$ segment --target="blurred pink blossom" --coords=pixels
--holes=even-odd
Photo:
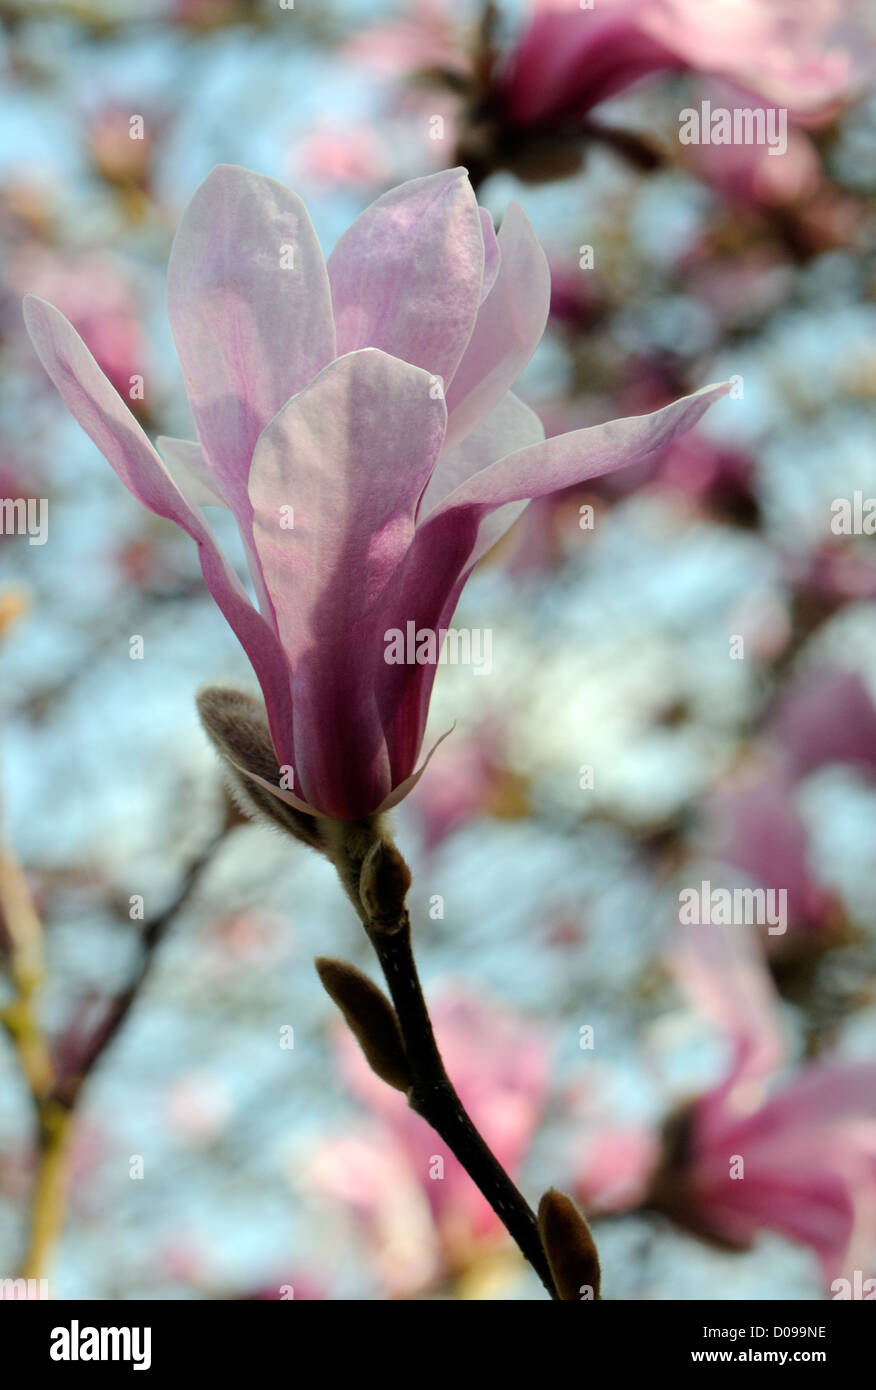
[[[73,255],[33,246],[16,254],[7,272],[8,284],[18,294],[33,293],[54,303],[88,343],[97,363],[112,385],[135,412],[144,404],[137,396],[131,397],[132,377],[143,376],[145,369],[145,346],[138,302],[128,278],[109,257],[96,253]]]
[[[351,1090],[367,1107],[373,1123],[347,1137],[330,1143],[313,1156],[308,1175],[316,1188],[345,1203],[370,1244],[380,1277],[387,1288],[399,1294],[466,1270],[478,1255],[503,1247],[505,1229],[441,1139],[406,1104],[405,1098],[374,1077],[346,1030],[339,1035],[339,1061]],[[459,989],[440,996],[433,1011],[437,1040],[462,1101],[500,1163],[514,1176],[519,1173],[537,1128],[549,1088],[549,1045],[542,1033],[504,1010],[484,1004]]]
[[[413,73],[438,69],[467,76],[471,69],[471,62],[462,45],[459,29],[451,10],[439,0],[413,0],[406,6],[406,13],[398,19],[365,31],[351,42],[346,51],[352,59],[370,63],[389,76],[403,78]]]
[[[174,1134],[193,1144],[205,1144],[215,1140],[226,1130],[232,1111],[232,1100],[226,1080],[217,1072],[202,1069],[186,1071],[177,1077],[168,1091],[165,1102],[168,1116]]]
[[[785,564],[790,583],[830,611],[848,601],[876,598],[876,557],[871,558],[869,547],[832,539],[801,558],[789,558]]]
[[[351,127],[345,128],[322,127],[314,130],[296,142],[294,163],[296,172],[305,180],[330,187],[340,186],[368,188],[388,182],[392,168],[389,150],[384,140],[371,127]]]
[[[577,333],[592,329],[607,310],[604,286],[595,272],[576,268],[572,269],[557,260],[551,260],[551,286],[550,315],[552,324],[561,324]]]
[[[605,1128],[588,1142],[576,1182],[576,1193],[583,1204],[593,1214],[611,1213],[634,1210],[645,1201],[649,1180],[658,1163],[661,1153],[660,1135],[654,1127],[629,1125],[615,1128]]]
[[[784,753],[793,777],[800,778],[826,764],[847,762],[876,772],[876,706],[862,678],[855,672],[832,667],[814,670],[802,676],[783,693],[767,726],[768,736]]]
[[[814,1251],[825,1283],[872,1267],[876,1225],[876,1064],[823,1059],[785,1075],[786,1041],[777,999],[757,937],[744,927],[693,926],[683,930],[673,959],[678,979],[690,1000],[728,1044],[732,1058],[721,1080],[705,1094],[675,1111],[665,1129],[661,1151],[654,1131],[642,1125],[601,1134],[591,1145],[581,1169],[577,1191],[593,1212],[645,1208],[659,1210],[704,1239],[735,1249],[748,1249],[762,1229],[770,1229]]]
[[[787,892],[788,929],[820,929],[828,925],[835,909],[835,898],[816,880],[810,861],[810,836],[795,803],[795,781],[786,768],[775,764],[745,768],[714,791],[705,801],[702,849],[709,858],[734,867],[757,885]]]
[[[470,736],[461,734],[448,741],[445,755],[437,760],[427,784],[420,783],[410,798],[410,805],[419,823],[425,851],[430,852],[457,830],[477,817],[492,814],[509,817],[525,813],[526,805],[522,790],[505,767],[503,730],[494,718],[480,721]]]
[[[808,135],[793,126],[787,130],[787,148],[780,158],[773,157],[766,145],[737,143],[723,144],[698,144],[685,147],[693,172],[729,202],[755,209],[781,207],[797,203],[814,194],[823,178],[821,163],[814,144]]]
[[[585,487],[567,489],[531,502],[517,528],[516,543],[508,561],[509,572],[516,576],[548,573],[560,567],[569,551],[578,550],[592,532],[581,528],[581,506],[598,507],[645,488],[672,489],[701,511],[748,526],[757,515],[753,484],[753,461],[746,453],[710,440],[695,430],[673,442],[667,450],[621,473],[594,480]],[[576,411],[561,406],[543,407],[540,412],[550,430],[555,423],[561,428],[575,419]]]
[[[686,69],[732,79],[737,85],[769,102],[809,116],[827,110],[847,94],[855,78],[856,66],[852,48],[843,38],[833,39],[834,30],[850,6],[840,0],[708,0],[603,0],[585,9],[575,0],[534,0],[532,16],[509,60],[503,82],[505,105],[510,121],[517,126],[571,124],[601,103],[644,77],[660,71]]]
[[[690,290],[709,311],[722,331],[728,333],[762,321],[781,308],[793,291],[794,273],[787,259],[777,245],[757,243],[737,249],[732,257],[721,254],[707,235],[682,261],[680,266]]]
[[[723,1081],[689,1108],[676,1134],[677,1148],[652,1183],[650,1199],[702,1234],[747,1249],[761,1228],[771,1229],[814,1250],[826,1282],[872,1266],[876,1224],[876,1064],[825,1059],[810,1063],[777,1084],[775,1073],[785,1054],[777,1001],[756,942],[744,928],[693,928],[684,932],[677,962],[681,981],[718,1024],[733,1047],[733,1061]]]

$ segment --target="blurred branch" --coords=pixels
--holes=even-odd
[[[21,1070],[38,1110],[41,1100],[49,1091],[53,1080],[53,1065],[48,1045],[37,1018],[36,1003],[43,976],[42,929],[22,868],[9,851],[4,849],[0,851],[0,916],[9,942],[9,972],[15,991],[14,998],[0,1013],[0,1019],[15,1048]]]
[[[277,32],[288,12],[277,6],[276,10],[258,0],[225,0],[224,4],[217,3],[211,12],[210,7],[192,8],[188,14],[182,6],[176,13],[169,9],[165,12],[137,14],[134,10],[124,14],[113,13],[112,7],[82,0],[54,0],[42,5],[32,0],[0,0],[0,26],[13,36],[22,25],[56,22],[59,18],[78,28],[93,43],[131,34],[177,29],[194,38],[207,37],[219,30],[243,26],[253,31]],[[337,40],[337,27],[332,15],[315,8],[305,18],[308,36],[326,43]]]
[[[114,998],[83,1049],[72,1072],[60,1075],[37,1011],[38,993],[44,977],[41,924],[20,865],[8,851],[0,852],[0,914],[9,942],[9,971],[15,992],[11,1003],[0,1012],[0,1018],[12,1043],[36,1113],[36,1165],[27,1245],[20,1269],[21,1278],[43,1278],[63,1226],[76,1105],[86,1082],[124,1024],[146,980],[162,940],[181,910],[185,907],[234,822],[231,815],[189,866],[173,899],[162,911],[144,923],[141,931],[139,956],[128,985]]]
[[[41,924],[22,868],[7,848],[0,852],[0,914],[9,944],[9,972],[15,991],[12,1001],[0,1013],[0,1019],[11,1041],[35,1111],[38,1156],[28,1244],[21,1268],[22,1277],[38,1277],[45,1265],[59,1233],[63,1217],[69,1135],[69,1119],[52,1095],[56,1073],[48,1041],[38,1018],[38,995],[44,976]]]
[[[124,990],[114,998],[104,1018],[99,1022],[81,1055],[72,1074],[57,1082],[55,1094],[60,1103],[70,1110],[74,1107],[84,1084],[124,1024],[152,968],[158,948],[178,915],[186,906],[231,828],[229,819],[189,866],[173,899],[161,912],[145,922],[140,934],[140,953],[130,981]]]

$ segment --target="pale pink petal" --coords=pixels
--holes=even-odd
[[[479,210],[484,246],[484,261],[483,280],[481,290],[481,303],[489,295],[495,283],[499,270],[501,255],[491,214],[484,208],[480,206]]]
[[[164,436],[158,436],[155,444],[164,460],[166,469],[177,486],[190,503],[201,507],[209,505],[227,507],[227,502],[218,489],[214,478],[206,463],[200,443]]]
[[[766,966],[761,940],[756,933],[737,926],[693,925],[681,928],[673,963],[678,980],[691,1002],[712,1023],[736,1043],[737,1057],[730,1084],[766,1077],[776,1071],[784,1057],[785,1043],[778,997]]]
[[[398,784],[377,809],[381,812],[386,812],[398,805],[417,785],[440,744],[452,733],[455,727],[455,723],[438,738],[417,770]]]
[[[373,348],[340,357],[280,412],[261,435],[254,457],[250,485],[256,547],[293,677],[293,697],[296,703],[296,793],[327,814],[350,819],[374,810],[413,769],[413,762],[393,779],[375,689],[386,667],[382,593],[413,541],[415,508],[442,444],[446,418],[443,399],[432,392],[429,374]],[[280,522],[280,507],[291,506],[295,524],[285,529]]]
[[[227,497],[219,490],[215,476],[204,456],[201,446],[194,442],[159,435],[157,442],[168,472],[187,501],[196,508],[210,505],[228,508]],[[238,517],[247,562],[260,610],[268,622],[275,628],[273,612],[252,542],[250,519]]]
[[[865,683],[856,672],[831,667],[812,670],[792,685],[779,702],[768,726],[771,737],[786,752],[794,777],[803,777],[825,764],[845,762],[876,770],[876,707]]]
[[[705,804],[705,846],[710,856],[741,871],[747,879],[787,893],[787,913],[791,928],[820,927],[828,920],[832,904],[831,896],[814,877],[811,864],[810,835],[795,802],[795,788],[788,769],[782,766],[769,766],[748,771],[744,769],[707,798]]]
[[[512,202],[505,213],[497,240],[501,259],[493,288],[481,306],[471,338],[447,390],[448,426],[446,449],[452,449],[503,398],[533,354],[543,334],[550,304],[550,274],[547,260],[521,205]]]
[[[443,451],[420,504],[418,520],[422,522],[461,484],[496,460],[544,439],[544,429],[538,415],[511,392],[507,392],[485,417],[479,421],[462,442],[455,447]]]
[[[200,511],[186,502],[141,428],[70,324],[53,306],[30,295],[24,301],[25,322],[36,352],[67,406],[134,496],[153,512],[180,525],[196,542],[206,585],[240,641],[260,681],[266,703],[275,747],[281,760],[291,749],[291,706],[289,682],[283,653],[274,633],[250,603],[240,583],[219,550]]]
[[[244,777],[256,784],[284,803],[306,814],[313,815],[320,814],[318,809],[304,801],[288,789],[269,781],[258,774],[238,763],[226,754],[227,761]]]
[[[843,1061],[830,1059],[809,1065],[767,1103],[756,1116],[756,1132],[762,1144],[772,1135],[781,1135],[790,1130],[804,1126],[814,1132],[838,1124],[845,1125],[857,1119],[876,1119],[876,1063]]]
[[[484,236],[476,200],[464,169],[454,169],[407,182],[385,194],[363,212],[338,242],[328,261],[339,354],[373,345],[449,382],[472,333],[484,276]]]
[[[674,439],[694,426],[711,404],[729,392],[731,383],[711,384],[650,414],[615,420],[545,440],[498,460],[465,481],[449,495],[425,525],[442,515],[470,508],[491,509],[508,502],[545,495],[627,466],[667,448]]]
[[[418,525],[413,544],[388,589],[384,604],[384,627],[405,630],[408,620],[436,632],[447,627],[474,562],[515,520],[524,499],[543,495],[634,462],[666,447],[674,438],[695,424],[712,402],[728,392],[729,384],[707,387],[650,415],[615,421],[536,443],[495,462],[463,481]],[[380,686],[380,707],[396,781],[407,775],[418,757],[437,666],[426,664],[417,666],[385,665]]]
[[[217,487],[246,531],[250,514],[246,489],[251,459],[258,435],[280,408],[334,357],[335,347],[329,287],[323,257],[303,202],[282,184],[235,166],[220,165],[202,182],[185,211],[173,244],[168,270],[168,312],[199,437]]]

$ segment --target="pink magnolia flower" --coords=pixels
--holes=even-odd
[[[817,189],[823,178],[821,163],[814,142],[801,130],[791,126],[787,135],[787,149],[781,158],[772,158],[768,146],[737,144],[688,146],[688,157],[695,173],[730,202],[751,209],[767,209],[787,207],[811,196]]]
[[[745,877],[766,888],[786,891],[789,928],[818,929],[829,922],[835,905],[833,896],[817,881],[810,863],[810,835],[795,803],[795,784],[786,766],[771,766],[764,769],[746,770],[733,781],[720,786],[707,801],[705,847],[710,856],[740,870]]]
[[[768,732],[785,756],[792,774],[799,778],[829,763],[850,763],[872,771],[876,770],[876,707],[862,678],[852,671],[829,667],[813,671],[796,682],[783,695],[768,725]]]
[[[508,116],[517,125],[541,124],[586,115],[592,108],[651,73],[683,66],[679,53],[651,32],[648,17],[653,8],[646,0],[611,0],[583,10],[576,0],[535,0],[532,17],[510,57],[503,85]]]
[[[853,1278],[855,1268],[870,1269],[876,1232],[876,1064],[830,1060],[808,1066],[765,1102],[752,1104],[747,1098],[747,1076],[737,1069],[728,1076],[722,1086],[698,1102],[687,1119],[681,1190],[674,1193],[678,1216],[713,1237],[740,1248],[748,1248],[761,1228],[773,1229],[793,1241],[809,1246],[818,1258],[825,1283],[841,1276]]]
[[[657,71],[688,69],[729,78],[763,99],[808,114],[828,108],[847,92],[856,74],[849,44],[832,38],[837,23],[852,7],[843,0],[708,0],[600,0],[590,8],[582,8],[577,0],[535,0],[533,15],[511,57],[504,79],[505,104],[510,120],[518,126],[566,122],[583,117],[597,105]]]
[[[405,14],[397,19],[364,32],[355,37],[345,50],[349,57],[358,62],[368,62],[388,75],[398,77],[411,72],[435,70],[449,71],[462,77],[470,73],[472,65],[453,19],[446,6],[433,0],[415,0],[407,5]]]
[[[640,1206],[660,1210],[699,1236],[734,1249],[748,1249],[761,1229],[769,1229],[814,1250],[826,1282],[871,1267],[876,1228],[876,1064],[825,1058],[781,1078],[787,1048],[776,996],[758,940],[744,927],[695,927],[685,929],[673,961],[679,982],[698,1011],[711,1021],[730,1046],[731,1060],[720,1081],[701,1097],[677,1111],[666,1128],[661,1147],[653,1130],[640,1126],[602,1134],[590,1148],[577,1187],[592,1211],[624,1210]]]
[[[721,1083],[689,1108],[677,1133],[678,1148],[652,1182],[651,1199],[700,1232],[737,1248],[749,1248],[759,1229],[770,1228],[816,1252],[826,1282],[872,1264],[876,1225],[876,1064],[827,1058],[805,1066],[778,1086],[772,1081],[785,1053],[777,1000],[756,943],[741,928],[690,928],[680,951],[679,971],[691,994],[710,1012],[733,1044],[733,1062]]]
[[[135,496],[154,512],[177,522],[197,543],[206,584],[245,649],[263,690],[275,753],[290,791],[266,782],[267,789],[298,809],[343,820],[359,818],[400,801],[414,783],[436,665],[387,663],[386,633],[446,629],[470,570],[520,514],[529,499],[638,461],[692,427],[727,385],[709,386],[656,412],[545,440],[539,418],[508,390],[543,336],[550,290],[546,260],[521,207],[510,205],[497,238],[462,168],[411,181],[382,196],[345,232],[326,265],[303,203],[287,187],[239,168],[219,165],[198,189],[183,217],[169,259],[168,308],[200,443],[160,438],[161,459],[66,318],[50,304],[28,296],[24,314],[37,353],[68,406]],[[229,507],[241,532],[258,608],[221,554],[201,510],[204,502]]]
[[[373,1075],[346,1029],[338,1035],[340,1063],[352,1092],[365,1103],[375,1123],[323,1147],[309,1163],[309,1175],[314,1187],[346,1204],[370,1245],[382,1282],[393,1291],[407,1291],[446,1275],[463,1273],[478,1256],[500,1248],[506,1236],[501,1223],[441,1139],[407,1105],[404,1098]],[[440,996],[433,1012],[437,1039],[461,1098],[499,1161],[513,1176],[519,1172],[534,1137],[549,1090],[549,1047],[542,1033],[512,1015],[454,989]]]
[[[736,1075],[766,1076],[778,1068],[785,1046],[774,989],[767,973],[759,941],[744,929],[696,926],[682,929],[669,961],[678,984],[696,1011],[730,1042],[734,1060],[732,1069]],[[645,1203],[661,1158],[661,1137],[652,1125],[613,1126],[604,1126],[589,1146],[579,1174],[577,1189],[591,1211],[627,1210]]]
[[[868,547],[831,538],[804,556],[787,559],[784,568],[790,582],[828,613],[847,602],[876,598],[876,559],[870,559]]]

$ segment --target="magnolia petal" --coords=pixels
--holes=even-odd
[[[417,770],[397,785],[382,803],[378,809],[379,812],[385,812],[395,807],[412,791],[419,781],[440,744],[455,730],[456,721],[438,738]]]
[[[484,273],[484,234],[475,197],[464,169],[455,169],[409,181],[385,194],[366,209],[341,238],[328,260],[339,354],[371,345],[440,377],[445,384],[452,378],[473,330]]]
[[[372,348],[347,354],[330,364],[311,385],[286,404],[261,435],[254,456],[250,484],[255,544],[292,674],[296,717],[296,768],[301,794],[324,814],[348,820],[372,812],[392,788],[384,731],[375,696],[376,681],[386,662],[380,598],[413,541],[415,509],[441,448],[446,420],[444,402],[425,371]],[[280,524],[279,507],[290,505],[295,522],[289,529]]]
[[[469,507],[494,508],[504,503],[543,496],[630,465],[650,455],[665,450],[674,439],[692,428],[712,404],[731,390],[732,382],[709,385],[652,413],[620,419],[559,435],[512,453],[463,481],[432,514]]]
[[[38,357],[75,418],[109,462],[131,493],[153,513],[177,523],[195,540],[206,585],[240,641],[260,681],[270,719],[272,736],[281,761],[291,761],[291,696],[283,652],[272,630],[250,603],[238,579],[220,551],[200,511],[190,505],[168,473],[160,457],[71,324],[54,306],[29,294],[24,301],[25,323]]]
[[[484,207],[478,207],[484,244],[484,266],[480,300],[481,304],[490,293],[495,283],[500,266],[501,254],[497,239],[492,216]]]
[[[762,944],[756,934],[743,932],[721,925],[697,925],[680,927],[673,963],[680,985],[696,1008],[736,1045],[736,1063],[732,1071],[731,1084],[762,1079],[776,1072],[784,1058],[786,1048],[778,997],[767,970]]]
[[[206,462],[200,444],[159,435],[157,442],[159,450],[163,454],[168,472],[187,501],[194,506],[201,507],[210,505],[228,508],[228,501],[217,488],[215,477]],[[238,522],[249,571],[262,616],[275,628],[274,616],[252,540],[251,524],[238,517]]]
[[[518,450],[543,441],[544,428],[537,414],[510,391],[499,402],[454,449],[443,451],[434,471],[420,505],[419,518],[425,520],[458,486],[496,461]]]
[[[764,1139],[770,1133],[779,1138],[790,1130],[805,1124],[817,1131],[832,1125],[848,1125],[857,1120],[869,1123],[876,1149],[876,1131],[872,1130],[876,1109],[876,1063],[864,1060],[838,1060],[826,1058],[808,1066],[771,1098],[761,1113],[761,1132]]]
[[[231,757],[226,757],[231,766],[245,778],[261,787],[282,802],[308,815],[318,817],[321,813],[287,789],[281,788],[235,761]]]
[[[200,445],[196,442],[159,435],[156,440],[157,447],[164,460],[168,472],[179,489],[192,505],[203,506],[213,505],[227,507],[227,502],[217,488],[212,474],[208,468]]]
[[[493,288],[479,310],[477,321],[462,359],[447,390],[448,428],[445,449],[452,449],[503,397],[534,353],[543,334],[550,304],[550,276],[547,260],[524,210],[516,203],[508,205],[497,239],[501,259]]]
[[[729,383],[708,387],[653,414],[615,422],[535,443],[508,455],[462,481],[418,524],[413,544],[383,598],[383,618],[386,628],[404,630],[407,620],[434,631],[448,626],[464,583],[477,559],[499,539],[532,497],[554,492],[612,469],[631,464],[655,450],[665,448],[675,436],[690,428],[711,404],[731,388]],[[426,664],[416,667],[386,666],[380,680],[380,705],[388,743],[398,766],[409,765],[420,749],[436,667]]]
[[[680,58],[647,30],[657,28],[651,17],[655,5],[640,3],[583,8],[571,5],[541,6],[516,46],[506,83],[505,99],[514,124],[536,126],[552,118],[572,125],[594,106],[653,71],[682,65]],[[691,23],[674,14],[672,23],[679,36]],[[709,21],[714,20],[715,5],[708,8]],[[738,6],[730,5],[735,18]]]
[[[187,207],[174,240],[168,268],[168,312],[200,440],[217,487],[239,519],[248,524],[247,482],[251,458],[259,433],[281,407],[332,359],[335,349],[330,293],[322,253],[304,203],[284,185],[236,166],[219,165],[202,182]]]

